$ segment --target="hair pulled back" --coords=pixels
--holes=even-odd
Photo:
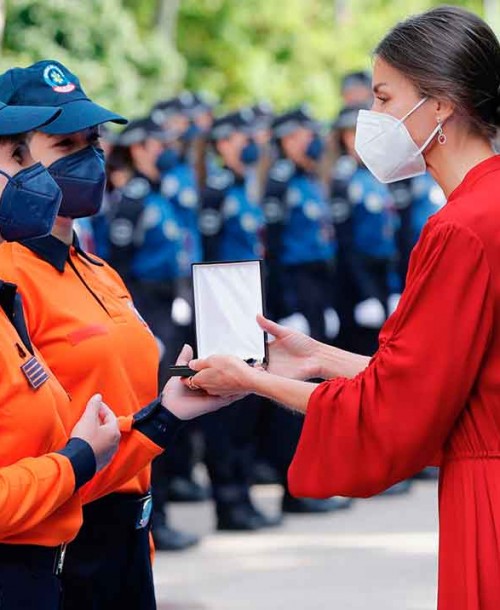
[[[477,133],[490,138],[494,137],[500,122],[500,44],[492,29],[479,16],[458,7],[442,6],[409,18],[397,24],[378,45],[374,54],[402,73],[412,82],[422,96],[447,99],[454,103],[457,113],[466,118]]]

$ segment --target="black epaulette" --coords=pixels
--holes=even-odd
[[[289,183],[295,172],[296,168],[293,162],[286,159],[280,159],[270,168],[263,201],[263,210],[267,225],[277,225],[283,222],[286,216],[286,195]]]
[[[223,204],[229,190],[235,184],[235,176],[230,170],[220,169],[210,174],[207,178],[205,188],[201,191],[200,202],[199,227],[201,234],[205,237],[212,237],[218,234],[222,226],[222,212]]]

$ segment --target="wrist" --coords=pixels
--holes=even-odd
[[[314,379],[319,378],[325,378],[324,373],[322,362],[324,358],[323,357],[323,348],[326,346],[315,340],[314,341],[313,349],[311,354],[307,360],[305,369],[304,380]]]
[[[262,381],[270,375],[265,369],[254,368],[250,367],[247,384],[246,382],[245,387],[240,389],[244,392],[258,394],[262,387]]]
[[[163,395],[138,412],[134,414],[133,428],[134,428],[146,436],[156,444],[164,449],[169,445],[186,422],[178,417],[170,410],[165,406]]]

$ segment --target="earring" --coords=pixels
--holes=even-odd
[[[438,123],[439,127],[438,132],[438,142],[441,146],[442,145],[446,144],[447,138],[442,128],[442,124],[440,120],[438,118]]]

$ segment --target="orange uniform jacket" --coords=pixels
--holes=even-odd
[[[134,307],[131,297],[117,273],[101,260],[88,255],[80,249],[76,236],[73,246],[69,247],[52,235],[46,238],[19,243],[3,243],[0,247],[0,267],[5,278],[17,284],[22,294],[29,332],[34,344],[40,351],[57,378],[72,398],[72,403],[66,405],[64,417],[68,431],[81,416],[89,397],[99,391],[104,400],[118,416],[123,416],[122,430],[130,429],[133,414],[155,399],[157,392],[158,349],[153,335]],[[114,491],[133,493],[145,493],[150,485],[150,461],[162,451],[161,428],[148,426],[139,433],[125,435],[113,462],[82,489],[81,493],[84,504]]]
[[[95,471],[95,458],[89,445],[82,440],[72,440],[68,445],[67,424],[62,417],[69,412],[70,398],[52,375],[39,354],[33,349],[25,330],[21,301],[14,285],[0,282],[0,364],[2,376],[0,386],[0,543],[55,546],[75,536],[81,524],[81,501],[75,489],[91,478]]]

